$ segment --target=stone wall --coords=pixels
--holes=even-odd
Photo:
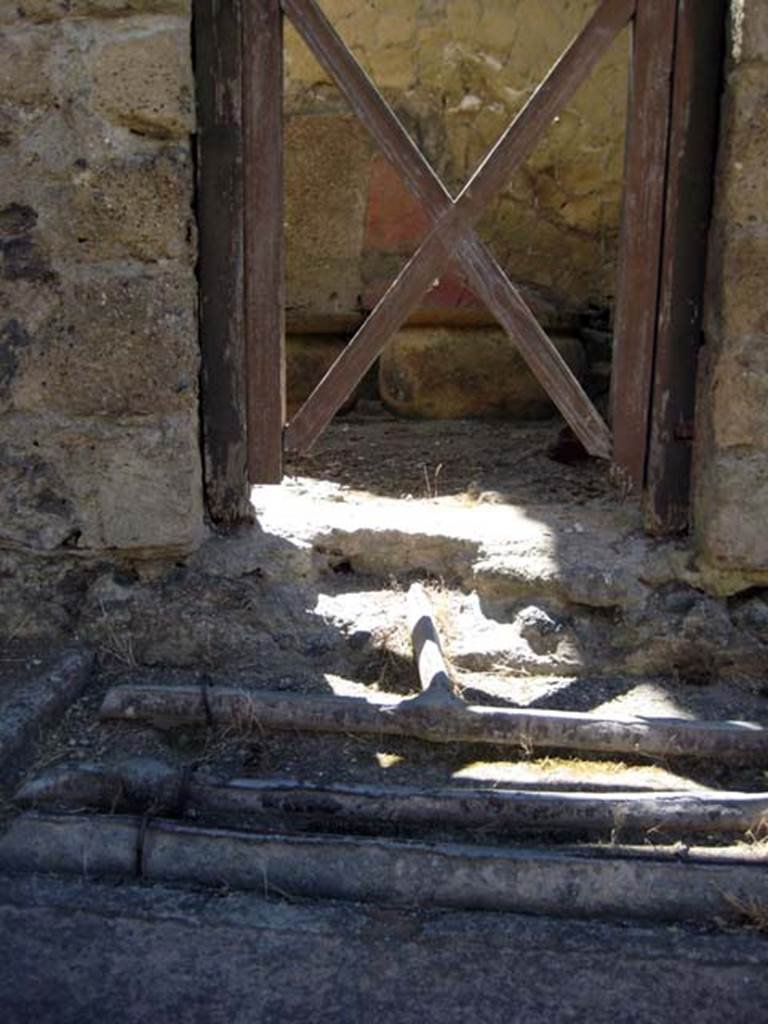
[[[732,0],[729,53],[726,75],[715,207],[710,248],[704,347],[699,386],[695,449],[696,467],[694,518],[699,561],[712,586],[731,591],[768,580],[768,336],[768,5],[762,0]]]
[[[191,136],[195,126],[189,0],[0,0],[0,503],[0,544],[47,552],[116,549],[131,552],[185,550],[195,546],[203,530],[198,427],[198,362]]]

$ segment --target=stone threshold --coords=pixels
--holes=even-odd
[[[88,879],[135,879],[163,883],[191,883],[293,899],[328,899],[424,908],[494,911],[578,918],[690,922],[739,921],[749,906],[768,905],[768,851],[737,847],[717,851],[689,849],[684,860],[674,850],[663,852],[628,847],[518,848],[501,849],[460,844],[342,836],[269,834],[193,826],[163,819],[129,816],[39,814],[30,811],[18,817],[0,842],[0,870],[7,872],[73,875]]]

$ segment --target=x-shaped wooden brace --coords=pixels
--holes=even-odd
[[[430,286],[446,260],[455,256],[468,276],[470,284],[499,320],[588,452],[598,457],[611,458],[611,432],[502,268],[476,234],[473,226],[500,190],[635,12],[636,0],[604,0],[579,36],[571,43],[454,201],[377,89],[334,30],[314,0],[281,0],[281,5],[319,61],[329,73],[384,152],[422,202],[432,221],[432,230],[285,430],[285,446],[289,450],[307,451]]]

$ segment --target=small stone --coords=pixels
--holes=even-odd
[[[533,651],[540,656],[552,654],[556,651],[559,644],[559,635],[563,630],[562,624],[558,622],[542,609],[535,606],[530,606],[519,612],[517,618],[520,635],[526,640]]]

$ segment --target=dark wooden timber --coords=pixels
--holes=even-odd
[[[538,323],[521,296],[490,252],[469,229],[465,238],[458,246],[455,254],[464,268],[477,295],[483,299],[505,328],[536,376],[589,452],[595,456],[610,457],[610,435],[608,429],[565,362]],[[417,197],[422,201],[431,219],[435,221],[452,206],[451,196],[389,106],[313,0],[283,0],[283,7],[320,63],[334,79],[354,110]]]
[[[419,698],[392,703],[328,696],[315,696],[214,687],[122,685],[109,690],[101,708],[101,718],[181,725],[222,725],[325,732],[410,736],[432,742],[488,743],[529,749],[546,748],[661,756],[713,757],[738,763],[768,763],[768,730],[746,723],[718,723],[632,716],[614,719],[583,713],[465,705],[458,702],[432,704]]]
[[[704,4],[689,0],[679,0],[673,84],[664,238],[645,501],[646,528],[654,534],[679,533],[688,528],[692,441],[697,364],[701,338],[701,316],[705,278],[707,243],[713,187],[725,33],[726,0],[709,0]]]
[[[620,244],[611,395],[615,463],[639,492],[644,483],[658,303],[671,94],[671,82],[677,0],[643,0],[638,5],[632,36],[631,84],[625,161],[624,198]]]
[[[282,12],[278,0],[244,0],[243,11],[243,107],[246,112],[243,123],[245,296],[249,457],[249,476],[251,483],[278,483],[282,480],[283,429],[285,417],[285,389],[283,247],[283,168],[282,143],[283,49]]]
[[[202,355],[202,423],[206,502],[211,519],[222,525],[233,525],[253,517],[248,497],[243,288],[243,198],[241,138],[241,0],[222,5],[215,0],[196,0],[194,10],[195,66],[197,105],[197,213],[199,240],[200,331]]]
[[[455,201],[437,218],[430,234],[287,428],[286,443],[288,448],[303,451],[313,443],[438,274],[448,257],[467,237],[468,232],[563,107],[634,13],[635,0],[604,0],[584,30],[567,49],[496,144]],[[598,438],[594,446],[604,448],[606,438]],[[484,297],[494,293],[494,287],[487,287]]]
[[[88,764],[57,766],[23,785],[12,800],[18,807],[82,809],[204,817],[221,823],[233,818],[252,827],[266,824],[331,832],[400,833],[404,828],[423,832],[434,828],[483,829],[483,834],[543,831],[607,837],[652,831],[657,841],[682,835],[751,832],[758,836],[768,820],[768,794],[719,791],[612,791],[597,793],[573,791],[536,791],[486,787],[438,788],[359,784],[316,784],[286,779],[215,779],[158,763],[154,783],[148,776],[146,761],[118,765]]]

